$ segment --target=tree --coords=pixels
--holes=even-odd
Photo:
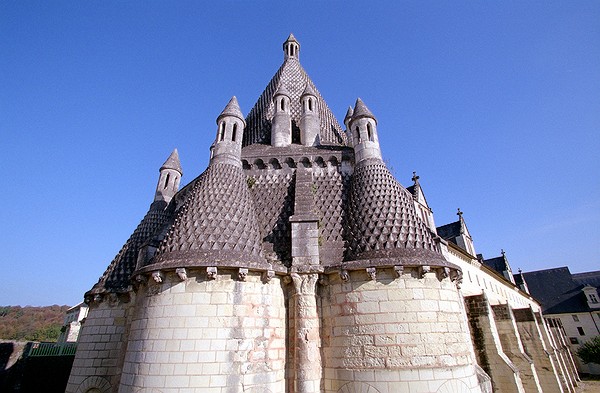
[[[596,336],[583,344],[577,349],[577,354],[581,360],[585,363],[593,363],[600,364],[600,336]]]

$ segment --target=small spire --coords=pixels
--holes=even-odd
[[[217,119],[217,124],[221,117],[228,116],[234,116],[240,119],[245,123],[244,117],[239,106],[236,96],[233,96],[220,114]]]
[[[350,106],[349,106],[346,114],[344,119],[344,123],[347,123],[348,120],[352,118],[353,114],[353,108]]]
[[[298,59],[299,57],[300,44],[299,43],[296,39],[292,33],[291,32],[287,39],[283,44],[284,55],[284,59],[293,58]]]
[[[175,148],[172,152],[168,158],[161,167],[160,170],[167,169],[172,169],[177,171],[181,174],[183,174],[181,167],[177,148]]]
[[[300,97],[302,97],[306,95],[311,95],[316,97],[317,95],[314,89],[310,83],[308,82],[307,82],[304,90]]]
[[[416,173],[416,171],[413,171],[413,176],[411,180],[414,182],[414,185],[418,185],[419,183],[419,178],[420,178]],[[459,210],[460,212],[460,209]]]
[[[369,117],[373,119],[377,125],[377,120],[370,110],[367,107],[361,99],[362,98],[357,98],[355,105],[355,107],[353,113],[353,119],[359,118],[362,117]]]
[[[289,91],[286,88],[284,84],[280,84],[279,86],[273,95],[273,97],[275,97],[279,95],[283,95],[289,97],[287,98],[291,98],[290,95]]]

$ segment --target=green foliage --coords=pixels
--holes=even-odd
[[[577,354],[584,363],[593,363],[600,364],[600,336],[597,336],[589,340],[579,347]]]
[[[62,306],[55,305],[51,306],[43,307],[0,306],[0,339],[20,341],[47,341],[54,342],[58,339],[68,306]]]

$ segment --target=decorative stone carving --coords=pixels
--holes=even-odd
[[[402,265],[395,265],[394,268],[394,270],[396,277],[401,277],[401,274],[402,276],[404,270],[404,266]]]
[[[344,269],[340,270],[339,274],[342,281],[346,282],[350,279],[348,271]]]
[[[95,294],[93,298],[94,302],[100,303],[103,299],[102,295],[98,294]]]
[[[366,268],[366,271],[369,276],[371,280],[376,280],[376,268],[374,267],[368,267],[370,268]]]
[[[135,282],[139,284],[142,284],[147,282],[147,277],[141,274],[139,274],[135,276]]]
[[[157,283],[162,283],[164,277],[161,271],[154,271],[156,272],[152,272],[152,276],[153,280]]]
[[[292,278],[289,276],[284,276],[283,281],[286,284],[290,284],[292,282]]]
[[[238,273],[238,279],[241,281],[245,281],[248,273],[248,269],[246,268],[239,268]]]
[[[275,275],[275,272],[272,270],[268,270],[263,273],[263,280],[266,282],[270,282]]]
[[[209,266],[211,267],[207,267],[207,278],[210,280],[215,280],[217,277],[217,267],[213,266]]]
[[[431,267],[427,265],[422,265],[424,266],[419,266],[418,271],[419,278],[423,278],[425,275],[431,271]]]
[[[181,281],[185,281],[188,279],[186,269],[184,268],[177,268],[176,270],[176,274],[177,274]]]
[[[441,270],[441,276],[444,278],[448,278],[450,275],[450,268],[448,267],[443,267]]]

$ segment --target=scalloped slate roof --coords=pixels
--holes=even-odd
[[[136,267],[137,258],[138,252],[143,244],[157,235],[165,225],[173,214],[171,209],[166,209],[166,203],[163,201],[153,203],[145,216],[119,252],[115,257],[99,280],[90,291],[92,293],[100,293],[105,291],[118,292],[126,292],[130,278]]]
[[[254,205],[249,193],[247,179],[241,168],[228,164],[219,163],[210,165],[204,173],[198,177],[179,211],[174,223],[159,248],[153,262],[155,268],[173,265],[182,266],[216,264],[220,261],[237,262],[246,262],[250,264],[260,264],[265,262],[262,252],[261,243]]]
[[[353,176],[350,192],[349,220],[349,246],[347,259],[352,260],[407,256],[407,252],[397,252],[401,250],[425,250],[437,254],[441,257],[434,242],[430,231],[417,216],[411,196],[405,188],[401,186],[389,171],[383,162],[379,160],[370,160],[358,164]]]
[[[299,139],[299,124],[301,113],[301,104],[300,99],[308,84],[317,98],[316,107],[318,111],[321,123],[320,132],[320,140],[322,144],[346,145],[346,135],[314,84],[297,59],[292,57],[286,59],[271,80],[246,118],[246,128],[244,132],[243,146],[259,143],[266,144],[270,143],[271,122],[274,114],[273,96],[280,88],[284,89],[291,100],[290,111],[292,123],[292,140],[297,143]]]

